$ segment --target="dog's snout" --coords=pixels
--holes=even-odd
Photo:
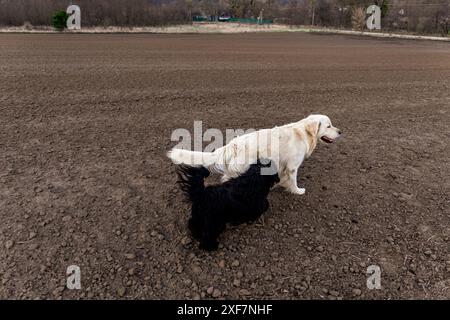
[[[342,134],[344,132],[342,130],[338,129],[338,134]]]

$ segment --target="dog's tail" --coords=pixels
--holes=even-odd
[[[204,179],[210,175],[210,172],[204,167],[195,167],[184,165],[180,165],[177,169],[177,173],[179,178],[178,181],[182,190],[188,199],[192,202],[199,200],[203,195],[205,190]]]
[[[217,164],[220,156],[220,150],[218,149],[214,152],[206,152],[192,151],[181,149],[173,149],[166,154],[175,164],[183,164],[191,166],[196,166],[211,167]]]

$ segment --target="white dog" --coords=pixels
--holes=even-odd
[[[213,152],[202,152],[179,149],[173,149],[167,153],[175,164],[184,164],[196,166],[201,165],[223,174],[223,180],[235,177],[246,171],[251,164],[262,158],[271,159],[276,165],[280,180],[279,184],[292,193],[301,195],[305,193],[305,189],[297,187],[297,172],[304,159],[311,155],[319,140],[328,143],[334,142],[343,132],[337,128],[332,126],[330,119],[324,115],[311,115],[306,118],[297,122],[270,129],[264,129],[236,137],[223,147],[217,149]]]

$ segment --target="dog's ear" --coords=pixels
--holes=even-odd
[[[320,131],[320,122],[316,121],[318,122],[310,122],[305,125],[306,137],[306,139],[308,143],[309,148],[307,152],[306,157],[308,157],[311,155],[317,144],[319,129]]]
[[[314,138],[318,135],[320,128],[320,122],[311,122],[305,125],[305,130],[308,136],[312,137],[310,138]]]

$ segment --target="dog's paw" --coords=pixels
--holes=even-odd
[[[290,191],[294,194],[301,195],[305,194],[306,190],[305,188],[298,188]]]
[[[212,241],[208,242],[204,242],[200,243],[199,248],[208,251],[214,251],[218,249],[219,245],[220,244],[216,241]]]

